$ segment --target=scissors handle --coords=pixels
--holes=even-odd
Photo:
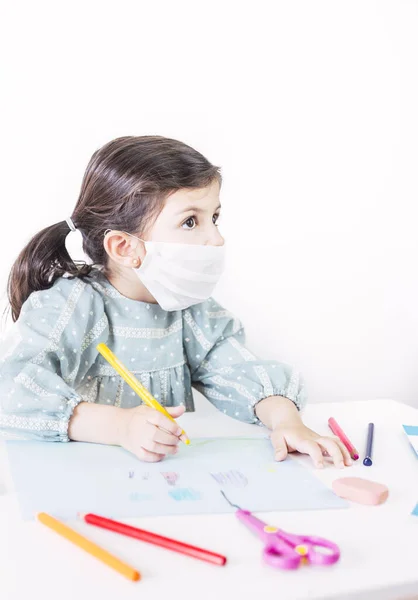
[[[263,554],[264,561],[272,567],[286,569],[294,569],[298,567],[301,561],[301,555],[297,553],[291,545],[280,539],[277,534],[278,530],[274,527],[269,526],[264,522],[257,518],[251,513],[247,511],[239,509],[236,513],[237,518],[260,538],[264,542],[265,546]]]
[[[310,536],[305,536],[287,533],[288,532],[280,531],[280,536],[283,540],[292,545],[295,551],[306,557],[311,564],[320,565],[331,565],[338,561],[340,557],[340,552],[339,548],[334,542],[320,537]]]
[[[338,561],[340,557],[340,550],[337,544],[329,540],[322,538],[311,536],[305,536],[303,539],[305,544],[308,546],[307,558],[311,564],[322,565],[331,565]]]

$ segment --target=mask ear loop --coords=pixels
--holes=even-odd
[[[145,244],[146,241],[141,238],[138,237],[134,235],[129,233],[122,230],[125,234],[135,238],[139,240]]]
[[[141,241],[145,244],[146,241],[141,238],[138,237],[123,230],[120,230],[124,233]],[[104,232],[104,238],[110,231],[111,233],[112,229],[106,229]]]

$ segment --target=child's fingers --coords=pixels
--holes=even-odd
[[[333,461],[335,466],[339,468],[344,468],[344,455],[342,450],[339,446],[336,441],[330,438],[325,437],[323,438],[321,437],[316,440],[319,445],[326,450]]]
[[[167,412],[174,418],[178,418],[183,415],[185,411],[185,407],[183,406],[176,406],[174,407],[166,407]]]
[[[303,440],[298,444],[296,449],[299,451],[310,455],[314,463],[317,468],[323,468],[324,464],[322,452],[320,447],[316,441],[310,440]]]
[[[166,445],[175,446],[179,443],[180,439],[179,437],[155,426],[151,425],[153,429],[152,436],[153,441]]]
[[[183,434],[179,436],[180,437],[174,436],[176,439],[176,443],[180,440],[184,442],[185,443],[187,443],[189,441],[190,444],[190,441],[187,436],[188,435]],[[164,431],[164,429],[158,428],[159,429],[162,431]],[[170,435],[172,435],[171,433]]]
[[[137,456],[138,458],[146,462],[158,462],[162,460],[165,456],[165,455],[154,453],[149,451],[142,447],[138,450]]]
[[[287,444],[283,436],[279,433],[273,432],[271,436],[271,440],[274,450],[275,456],[275,460],[280,461],[285,460],[288,454]]]
[[[160,428],[176,436],[180,436],[182,430],[177,423],[172,421],[163,414],[158,411],[152,408],[147,415],[147,422]]]
[[[342,453],[344,458],[344,462],[346,466],[350,466],[354,463],[349,452],[345,445],[338,439],[335,440],[335,441],[339,447]]]
[[[341,451],[343,455],[344,459],[344,464],[347,466],[351,466],[353,463],[350,453],[346,447],[342,442],[337,436],[326,436],[326,439],[330,439],[332,440],[337,444]],[[323,449],[323,456],[329,457],[330,456],[328,452],[324,447]]]
[[[178,449],[177,445],[168,445],[157,442],[153,439],[154,434],[152,432],[151,436],[146,436],[144,440],[141,441],[141,446],[150,452],[158,454],[166,455],[170,454],[172,455],[177,453]]]

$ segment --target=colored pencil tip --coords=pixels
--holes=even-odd
[[[370,457],[365,457],[363,461],[363,465],[366,466],[372,466],[372,461]]]

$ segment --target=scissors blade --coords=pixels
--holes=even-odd
[[[230,501],[226,495],[223,490],[220,490],[220,492],[228,503],[233,507],[238,509],[239,511],[240,509],[240,507],[238,505],[234,504]]]

